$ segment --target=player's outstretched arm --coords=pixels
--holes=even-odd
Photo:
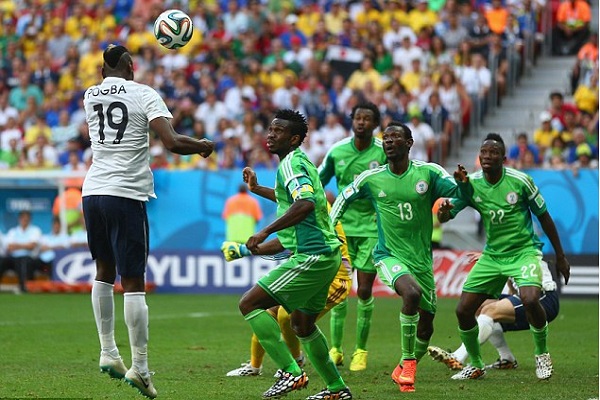
[[[242,172],[243,174],[243,180],[247,185],[248,189],[253,193],[270,200],[275,202],[276,201],[274,189],[270,188],[259,185],[257,181],[257,177],[255,171],[249,167],[245,167]]]
[[[285,250],[278,238],[275,238],[259,245],[256,252],[252,253],[250,252],[245,244],[231,241],[226,241],[222,243],[221,249],[227,262],[230,261],[254,254],[255,255],[275,255],[284,251]]]
[[[570,265],[564,253],[560,239],[554,222],[548,211],[547,211],[542,214],[543,215],[537,216],[543,230],[548,237],[554,249],[556,257],[556,267],[558,271],[563,277],[565,281],[565,284],[568,284],[570,273]]]
[[[198,139],[178,134],[174,129],[170,121],[164,117],[158,117],[150,121],[150,129],[157,133],[159,136],[166,149],[174,153],[183,155],[192,154],[199,154],[206,159],[213,151],[215,146],[213,141],[205,139]]]

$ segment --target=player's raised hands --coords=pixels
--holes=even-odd
[[[245,167],[242,172],[243,174],[243,181],[247,184],[248,188],[251,192],[255,190],[258,185],[257,178],[255,171],[251,168],[249,167]]]
[[[467,183],[468,181],[468,173],[464,166],[460,164],[458,164],[457,169],[454,173],[454,179],[458,182]]]
[[[454,206],[450,201],[449,199],[444,199],[441,204],[437,212],[437,214],[438,220],[442,223],[447,222],[450,218],[450,212],[454,207]]]

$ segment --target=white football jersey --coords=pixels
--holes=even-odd
[[[99,195],[108,195],[129,198],[146,202],[150,196],[155,198],[153,178],[149,160],[149,122],[158,117],[173,118],[163,100],[155,90],[148,86],[133,81],[115,77],[106,77],[100,85],[90,87],[84,94],[84,107],[89,128],[93,161],[84,181],[82,192],[82,196]]]

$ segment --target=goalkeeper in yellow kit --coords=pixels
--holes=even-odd
[[[339,222],[335,228],[338,237],[342,243],[341,247],[342,259],[339,269],[329,288],[326,306],[316,319],[319,319],[337,305],[347,298],[350,292],[352,284],[351,279],[352,270],[344,230]],[[260,245],[258,253],[251,254],[244,244],[230,241],[223,242],[221,249],[227,262],[251,255],[274,255],[284,250],[279,240],[277,238]],[[301,368],[306,360],[300,349],[300,343],[290,325],[290,316],[283,307],[276,306],[267,311],[277,318],[283,337],[293,356]],[[227,373],[227,376],[254,376],[262,374],[262,364],[265,352],[254,333],[251,340],[251,354],[250,361]]]

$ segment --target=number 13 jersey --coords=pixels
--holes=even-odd
[[[163,100],[155,90],[148,86],[133,81],[115,77],[106,77],[100,85],[90,87],[84,94],[84,107],[89,128],[93,161],[84,181],[82,193],[83,197],[93,195],[108,195],[128,198],[146,202],[150,196],[156,198],[149,158],[149,122],[158,117],[173,118]]]

